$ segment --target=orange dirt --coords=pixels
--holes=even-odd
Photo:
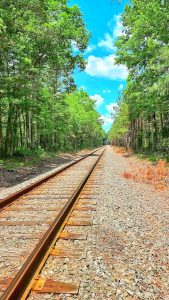
[[[126,153],[126,149],[123,147],[114,147],[114,151],[118,154],[125,154]]]
[[[113,149],[115,152],[116,153],[122,155],[127,155],[125,156],[129,155],[132,155],[133,152],[132,149],[129,148],[128,150],[124,147],[113,147]]]
[[[125,172],[122,174],[125,178],[130,179],[132,179],[138,182],[143,182],[148,184],[152,184],[155,188],[162,190],[166,190],[168,189],[169,181],[168,183],[169,175],[169,170],[167,166],[168,164],[163,160],[159,160],[156,166],[152,166],[147,163],[147,165],[143,167],[137,169],[137,171],[129,172]]]

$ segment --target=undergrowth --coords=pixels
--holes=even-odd
[[[156,153],[150,153],[146,152],[148,153],[136,153],[136,156],[141,159],[147,159],[151,162],[154,163],[158,163],[159,160],[165,160],[168,164],[169,160],[169,155],[164,153],[154,152]]]
[[[168,165],[165,160],[159,160],[157,164],[153,166],[149,165],[148,164],[142,167],[136,169],[138,170],[130,172],[125,172],[124,171],[123,176],[128,179],[132,179],[138,182],[141,182],[151,184],[156,188],[162,190],[166,190],[168,189],[169,181],[168,183],[169,177],[169,170]]]
[[[141,182],[153,185],[156,188],[162,190],[168,190],[169,188],[169,156],[164,154],[158,153],[134,153],[131,149],[127,150],[123,147],[115,147],[114,149],[116,153],[125,156],[130,155],[134,155],[138,158],[144,160],[144,165],[140,168],[138,167],[129,172],[125,172],[121,175],[125,177],[125,178],[134,180],[138,182]],[[149,163],[151,162],[152,164]]]
[[[60,153],[48,152],[47,152],[42,149],[37,149],[39,150],[33,151],[34,150],[27,152],[24,153],[17,151],[14,156],[10,158],[8,157],[1,157],[0,160],[0,168],[1,168],[8,171],[16,169],[22,167],[30,167],[35,165],[41,162],[42,160],[55,157]]]

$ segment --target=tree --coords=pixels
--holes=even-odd
[[[66,0],[20,0],[16,1],[10,0],[2,0],[0,4],[0,37],[1,41],[0,46],[0,78],[1,82],[0,91],[0,153],[6,155],[10,156],[16,153],[39,147],[47,149],[63,149],[67,143],[65,137],[67,133],[68,126],[66,122],[69,112],[71,106],[66,99],[76,90],[73,78],[73,73],[76,67],[82,70],[85,66],[85,61],[83,57],[83,53],[87,45],[89,34],[86,29],[78,6],[69,7]],[[79,50],[76,55],[73,49],[75,44]],[[77,123],[77,128],[74,133],[78,135],[78,131],[81,125]],[[78,109],[83,109],[80,105]],[[92,113],[96,114],[92,108]]]
[[[117,52],[117,58],[116,63],[122,63],[126,65],[129,71],[129,76],[127,82],[127,86],[124,92],[123,101],[128,105],[129,113],[129,126],[128,131],[131,138],[131,144],[135,150],[146,149],[153,151],[168,151],[169,145],[169,120],[168,116],[169,110],[169,104],[168,100],[169,88],[168,64],[169,58],[169,36],[167,31],[169,20],[169,2],[165,0],[164,1],[158,0],[147,1],[143,0],[132,0],[131,4],[126,6],[122,18],[124,29],[124,35],[120,36],[116,42]]]

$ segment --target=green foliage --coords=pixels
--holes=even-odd
[[[84,69],[85,65],[85,61],[83,57],[83,53],[87,45],[89,34],[86,29],[83,21],[81,12],[77,6],[69,7],[66,0],[19,0],[15,1],[11,0],[1,0],[0,5],[0,37],[1,41],[0,46],[0,72],[1,76],[0,95],[0,153],[11,157],[15,153],[22,155],[40,147],[44,149],[51,149],[55,150],[68,148],[67,138],[67,133],[72,126],[77,127],[71,131],[76,135],[80,132],[82,126],[78,120],[76,126],[68,123],[69,121],[73,123],[69,116],[72,105],[64,96],[75,92],[75,85],[73,79],[73,73],[75,68]],[[77,55],[73,49],[73,44],[79,50]],[[98,123],[95,117],[92,118],[96,122],[95,126],[97,132]],[[89,112],[79,107],[86,116]],[[94,111],[91,107],[92,112],[94,115]]]
[[[169,36],[168,32],[169,16],[169,1],[154,0],[150,1],[142,0],[132,0],[130,5],[126,5],[122,18],[125,34],[118,38],[116,43],[117,51],[117,56],[116,63],[122,63],[126,65],[129,71],[129,76],[127,82],[127,86],[124,92],[122,101],[124,101],[128,106],[129,117],[128,138],[132,147],[136,150],[140,149],[145,150],[168,152],[169,148],[169,76],[168,72],[169,66]],[[123,139],[123,133],[120,138]]]
[[[111,143],[112,139],[117,145],[119,143],[122,144],[124,143],[121,143],[122,139],[125,141],[126,134],[128,133],[129,118],[128,117],[128,105],[124,102],[123,102],[119,104],[119,107],[114,120],[113,125],[108,133],[108,139]]]
[[[94,147],[102,143],[103,138],[104,134],[101,124],[99,120],[99,115],[95,109],[95,103],[87,94],[87,93],[81,90],[80,92],[76,92],[72,94],[67,94],[65,97],[65,102],[68,111],[66,124],[65,128],[66,130],[64,135],[66,139],[66,143],[67,147],[72,147],[72,149],[86,148]]]
[[[32,149],[24,147],[18,147],[13,154],[13,156],[18,157],[16,158],[34,157],[32,156],[39,157],[43,157],[46,153],[44,149],[43,149],[39,146],[38,148]]]

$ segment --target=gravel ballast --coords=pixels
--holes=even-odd
[[[68,295],[58,295],[48,294],[40,295],[32,293],[29,299],[65,299],[69,300],[74,299],[103,300],[107,299],[116,300],[128,299],[129,300],[144,299],[169,300],[168,279],[168,266],[167,217],[167,210],[169,202],[167,192],[160,192],[148,185],[135,182],[124,178],[122,174],[129,169],[134,162],[133,158],[126,158],[114,152],[112,147],[108,146],[100,164],[101,168],[96,169],[93,183],[98,186],[92,190],[92,201],[97,200],[97,208],[96,212],[90,212],[94,217],[94,225],[90,227],[72,228],[72,231],[89,233],[87,241],[60,241],[59,244],[63,247],[67,246],[70,249],[81,247],[87,252],[87,257],[78,260],[51,258],[48,261],[41,274],[42,277],[51,278],[63,281],[76,283],[80,281],[80,287],[78,296]]]
[[[73,247],[82,248],[87,252],[86,258],[75,260],[68,258],[62,260],[54,257],[49,259],[41,274],[43,277],[64,280],[72,282],[81,282],[78,296],[68,295],[62,295],[46,294],[40,295],[32,293],[28,299],[63,299],[67,300],[76,299],[81,300],[85,299],[92,300],[135,300],[139,299],[146,300],[169,300],[169,267],[168,263],[169,249],[169,241],[167,240],[168,228],[168,216],[169,198],[167,192],[155,190],[152,186],[146,184],[134,182],[123,177],[122,173],[129,170],[132,158],[124,157],[114,152],[112,147],[108,146],[100,163],[101,168],[96,169],[93,184],[96,182],[99,187],[93,190],[92,201],[97,201],[96,212],[91,213],[94,217],[93,225],[85,228],[80,227],[80,233],[83,228],[88,235],[87,241],[61,241],[62,245],[68,245],[69,248]]]

